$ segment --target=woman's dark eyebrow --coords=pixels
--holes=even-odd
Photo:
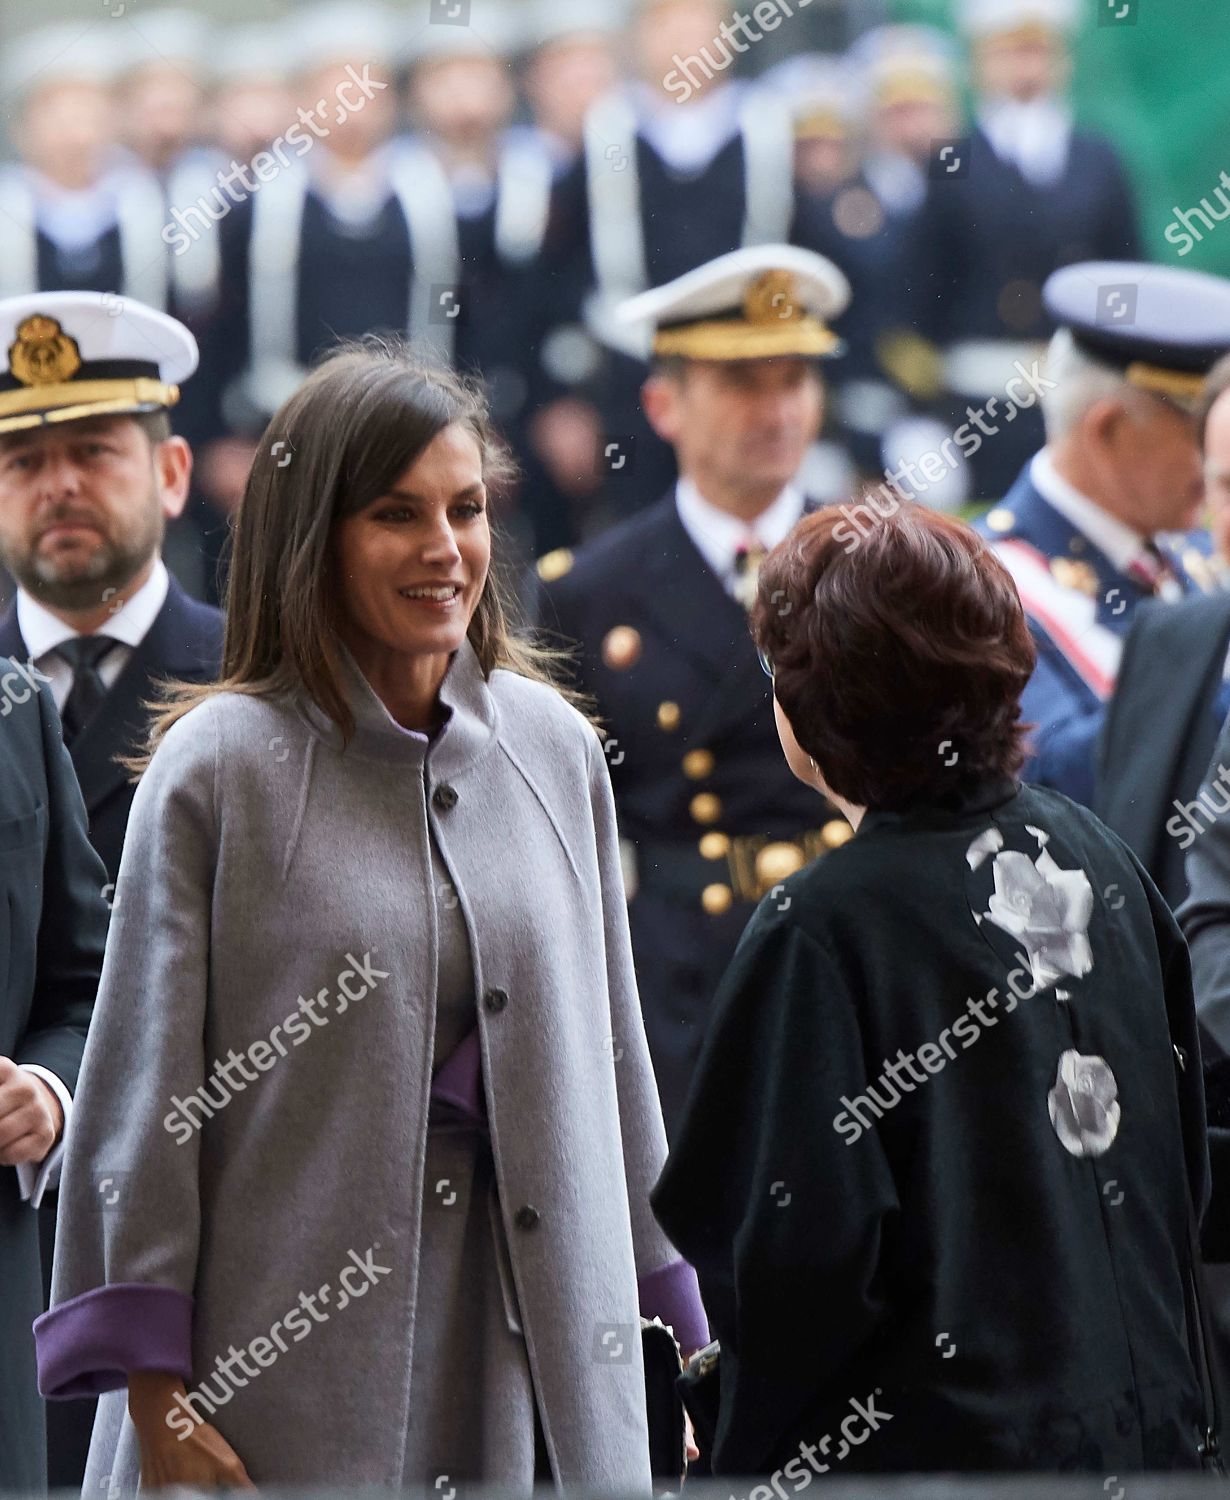
[[[397,499],[419,503],[423,503],[423,497],[414,492],[399,488],[392,488],[379,498],[380,500]],[[481,480],[457,492],[451,497],[452,501],[461,500],[481,496],[485,491],[485,486]]]

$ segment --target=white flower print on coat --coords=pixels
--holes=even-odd
[[[1084,870],[1062,870],[1044,846],[1035,861],[1020,851],[1002,850],[995,855],[992,867],[994,890],[989,899],[988,910],[976,919],[988,921],[1021,941],[1036,993],[1067,977],[1080,978],[1091,970],[1093,961],[1087,930],[1093,907],[1093,891]],[[1046,838],[1033,829],[1041,846]]]
[[[1052,1124],[1062,1145],[1074,1156],[1097,1156],[1103,1154],[1115,1140],[1122,1112],[1117,1099],[1117,1084],[1109,1064],[1100,1056],[1084,1055],[1074,1049],[1061,1053],[1056,1082],[1048,1095],[1048,1106]]]

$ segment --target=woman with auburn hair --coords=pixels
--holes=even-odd
[[[751,626],[773,684],[778,732],[793,774],[840,805],[858,832],[846,845],[787,879],[757,909],[722,984],[683,1125],[652,1201],[661,1224],[696,1269],[722,1352],[714,1470],[725,1475],[783,1472],[801,1488],[815,1471],[1083,1470],[1109,1472],[1195,1468],[1210,1457],[1201,1377],[1189,1350],[1189,1199],[1202,1210],[1208,1185],[1199,1054],[1187,953],[1173,917],[1130,851],[1086,810],[1051,791],[1021,785],[1020,699],[1035,653],[1012,579],[969,526],[908,504],[857,539],[835,507],[804,518],[762,565]]]
[[[662,1315],[688,1350],[707,1337],[693,1276],[653,1223],[647,1194],[665,1156],[664,1130],[639,1015],[606,760],[594,728],[546,681],[541,654],[510,636],[494,575],[486,490],[501,468],[483,403],[471,387],[393,346],[371,344],[330,357],[275,417],[259,450],[235,528],[222,681],[172,698],[136,796],[119,878],[103,982],[81,1077],[62,1191],[52,1310],[36,1325],[42,1391],[53,1398],[102,1392],[85,1487],[249,1484],[440,1486],[483,1480],[527,1488],[536,1480],[637,1492],[651,1485],[638,1316]]]

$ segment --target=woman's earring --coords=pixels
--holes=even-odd
[[[818,768],[814,758],[809,756],[809,762],[814,775],[818,775]]]

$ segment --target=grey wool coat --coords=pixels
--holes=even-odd
[[[339,730],[313,706],[224,693],[195,708],[167,733],[137,791],[121,869],[98,1006],[86,1050],[64,1173],[52,1310],[38,1325],[41,1386],[52,1396],[105,1390],[86,1480],[136,1481],[138,1451],[120,1387],[133,1367],[182,1369],[191,1393],[235,1349],[230,1398],[210,1416],[258,1483],[401,1484],[418,1301],[433,1294],[416,1279],[433,1040],[437,902],[457,899],[470,933],[487,1113],[514,1282],[556,1483],[649,1491],[645,1403],[637,1326],[639,1286],[684,1270],[650,1213],[649,1192],[665,1158],[665,1137],[637,1001],[608,772],[596,732],[554,690],[502,669],[486,680],[468,640],[454,656],[440,694],[451,716],[431,745],[399,728],[355,669],[347,667],[359,729],[343,753]],[[205,1119],[193,1094],[232,1054],[248,1060],[228,1098]],[[429,824],[452,877],[455,894],[432,888]],[[607,1329],[631,1335],[624,1359],[600,1358]]]

